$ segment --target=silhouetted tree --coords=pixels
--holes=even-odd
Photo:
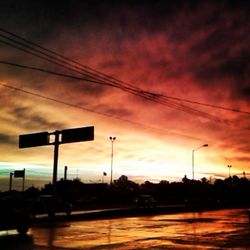
[[[210,181],[206,178],[204,176],[201,180],[202,184],[208,184],[209,182]]]

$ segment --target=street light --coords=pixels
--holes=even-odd
[[[229,179],[231,176],[231,171],[232,165],[228,165],[229,173]]]
[[[116,137],[112,137],[110,136],[109,138],[111,142],[111,173],[110,186],[112,184],[113,180],[113,144],[116,139]]]
[[[192,150],[192,178],[194,181],[194,152],[199,149],[203,147],[208,147],[208,144],[204,144]]]

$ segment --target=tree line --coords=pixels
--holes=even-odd
[[[250,204],[250,181],[245,177],[240,178],[236,176],[229,177],[224,179],[217,179],[211,184],[205,177],[200,180],[193,180],[189,179],[185,176],[180,182],[170,182],[164,179],[158,183],[153,183],[149,181],[139,184],[131,180],[127,176],[122,175],[111,184],[103,183],[93,183],[89,184],[83,183],[80,179],[66,180],[62,179],[57,182],[56,189],[56,195],[61,199],[72,204],[75,209],[84,209],[125,206],[129,206],[133,205],[136,198],[142,195],[151,195],[156,200],[158,205],[164,205],[183,204],[187,206],[204,207],[248,207]],[[42,188],[31,187],[22,192],[12,191],[12,194],[19,194],[27,200],[33,200],[42,195],[49,195],[53,193],[53,188],[52,184],[47,184]],[[2,197],[10,192],[2,192],[1,195]]]

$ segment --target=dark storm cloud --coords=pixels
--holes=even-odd
[[[245,52],[243,55],[244,51],[241,52],[237,55],[233,57],[229,57],[225,58],[225,56],[221,61],[221,62],[216,65],[211,62],[210,62],[202,67],[197,68],[196,71],[195,76],[200,80],[206,81],[210,81],[212,82],[217,79],[233,78],[235,80],[241,80],[240,85],[244,84],[247,80],[249,73],[250,64],[249,57],[248,55],[250,51]],[[239,85],[239,83],[235,82],[235,84]]]
[[[73,81],[71,86],[67,86],[70,87],[72,91],[73,90],[85,96],[92,96],[95,98],[97,98],[106,93],[107,93],[108,90],[105,83],[103,84],[93,82],[86,80],[81,80],[83,81],[74,82]]]
[[[91,27],[98,26],[102,23],[117,5],[116,1],[99,1],[91,0],[93,1],[70,0],[66,1],[56,0],[52,1],[46,0],[41,1],[25,0],[21,1],[15,0],[5,0],[0,3],[1,11],[1,23],[12,30],[20,30],[24,36],[25,35],[32,33],[34,37],[38,38],[44,41],[46,40],[55,39],[66,27],[77,31],[79,28],[89,26]]]
[[[0,133],[0,144],[6,144],[17,145],[17,138],[15,138],[12,136],[5,134]]]
[[[2,28],[8,28],[13,31],[19,31],[19,33],[26,37],[31,32],[33,36],[42,40],[48,40],[54,37],[59,34],[60,30],[56,28],[68,21],[70,6],[71,6],[70,1],[36,1],[26,0],[22,1],[10,0],[5,0],[1,2],[1,23],[6,25]]]
[[[113,69],[119,68],[124,66],[124,61],[123,61],[120,59],[116,60],[112,60],[106,61],[100,64],[100,66],[103,70],[112,68]]]
[[[15,118],[16,119],[16,123],[21,125],[22,127],[26,129],[39,130],[55,128],[55,129],[59,129],[64,127],[64,124],[59,122],[57,122],[49,121],[49,118],[47,116],[46,118],[39,114],[34,112],[32,108],[26,107],[19,107],[17,108],[13,108],[10,112]]]
[[[125,58],[128,51],[124,50],[124,44],[131,43],[130,50],[135,55],[131,59],[137,59],[136,54],[141,59],[138,64],[143,61],[146,66],[144,71],[131,79],[138,79],[143,82],[151,81],[145,73],[150,69],[153,75],[166,82],[168,78],[175,78],[189,73],[202,87],[212,87],[225,78],[234,78],[232,85],[232,94],[241,96],[248,88],[247,83],[249,68],[249,49],[248,14],[249,4],[245,1],[219,1],[97,1],[13,1],[2,1],[3,23],[11,30],[43,44],[49,43],[51,48],[60,51],[63,45],[53,42],[63,34],[64,44],[74,36],[81,36],[84,51],[85,46],[84,41],[91,37],[100,38],[100,44],[103,37],[107,37],[103,43],[108,43],[104,49],[109,49],[114,57],[104,58],[97,64],[103,70],[123,72],[128,62]],[[166,37],[165,43],[172,42],[172,51],[167,51],[167,46],[164,51],[158,50],[156,55],[148,52],[143,43],[143,39],[153,39],[158,33]],[[82,91],[86,95],[100,96],[105,91],[103,86],[88,83],[77,86],[77,90]],[[134,45],[141,37],[141,52],[135,50],[139,48]],[[152,47],[158,47],[157,43],[152,42]],[[172,54],[175,58],[168,58],[168,54]],[[161,57],[152,57],[158,55],[165,55]],[[137,72],[141,70],[135,66]],[[204,55],[207,60],[202,60]],[[135,61],[129,61],[132,65]]]
[[[87,37],[100,34],[100,30],[104,31],[103,35],[107,35],[117,43],[116,47],[125,40],[136,41],[141,34],[151,35],[161,32],[165,34],[172,42],[176,44],[177,50],[179,45],[190,42],[196,36],[198,32],[204,31],[208,33],[207,37],[190,45],[190,51],[187,57],[191,57],[190,62],[197,60],[204,52],[220,54],[220,48],[224,49],[235,43],[238,39],[243,40],[244,31],[239,35],[231,33],[247,24],[247,5],[245,1],[237,1],[237,4],[232,1],[190,1],[97,1],[13,1],[3,1],[2,6],[3,13],[2,20],[10,30],[17,31],[20,35],[24,31],[28,38],[35,39],[35,41],[50,41],[50,45],[54,46],[51,41],[55,40],[66,30],[76,35],[82,34]],[[198,79],[203,79],[218,74],[219,69],[215,68],[205,67],[212,62],[212,59],[194,70]],[[119,67],[119,59],[116,61],[105,61],[106,65]],[[226,71],[230,65],[222,65],[221,71]],[[224,14],[230,18],[232,15],[232,20],[224,19]],[[213,27],[217,27],[216,30],[209,31]],[[236,71],[242,68],[238,65]],[[223,21],[229,22],[229,25]]]
[[[56,0],[52,1],[39,1],[25,0],[21,1],[13,0],[3,0],[0,5],[2,10],[1,21],[7,26],[18,29],[22,27],[22,32],[28,32],[31,28],[33,34],[37,34],[43,39],[51,39],[50,34],[55,32],[54,38],[65,28],[70,28],[76,31],[83,28],[89,29],[100,27],[104,28],[112,25],[114,29],[118,28],[117,30],[118,34],[124,32],[134,31],[139,28],[138,32],[150,32],[159,31],[173,32],[173,35],[191,34],[197,27],[204,28],[204,25],[214,24],[217,18],[217,15],[224,11],[245,10],[247,14],[248,1],[238,1],[234,3],[236,1],[187,1],[183,0],[169,1],[151,1],[147,0],[141,1],[83,1],[79,0],[63,1]],[[187,19],[200,13],[200,22],[194,23]],[[213,15],[205,15],[210,17],[204,18],[204,10],[209,9],[212,5]],[[179,21],[180,15],[190,13],[189,15],[184,15]],[[131,27],[132,22],[135,26]],[[183,29],[176,30],[178,27]],[[13,22],[14,19],[19,22]]]
[[[247,100],[250,101],[250,86],[248,87],[242,88],[239,92],[241,97],[242,97]]]
[[[156,35],[161,33],[166,38],[165,43],[172,42],[172,51],[167,50],[167,46],[162,48],[166,50],[158,51],[158,55],[150,54],[147,48],[138,51],[138,47],[134,47],[135,52],[138,56],[133,59],[139,58],[144,61],[145,71],[149,70],[164,81],[171,77],[180,77],[181,75],[190,74],[196,82],[196,84],[206,88],[216,88],[221,89],[225,83],[227,88],[232,88],[231,92],[232,96],[240,98],[247,88],[249,72],[249,45],[250,41],[249,32],[249,14],[248,16],[249,4],[244,1],[237,1],[237,4],[232,1],[178,1],[175,4],[158,1],[153,2],[147,0],[145,5],[129,5],[125,7],[121,4],[111,28],[115,30],[115,37],[117,44],[125,44],[127,40],[132,44],[140,41],[143,49],[143,39],[139,39],[144,36],[146,42],[147,38],[152,40]],[[124,67],[127,61],[122,61],[120,56],[117,60],[107,59],[105,63],[105,68]],[[122,46],[111,44],[116,48],[120,48],[122,53]],[[152,42],[152,48],[160,45]],[[169,53],[175,57],[171,59],[168,58]],[[224,83],[222,80],[230,80],[230,86],[228,82]],[[140,80],[144,80],[143,75],[140,75]],[[148,78],[144,72],[145,82]],[[127,54],[123,54],[124,59]],[[160,58],[160,54],[165,56]],[[130,61],[135,64],[136,61]]]
[[[175,23],[178,13],[182,13],[183,11],[190,12],[191,16],[198,13],[201,7],[211,4],[219,7],[221,11],[230,7],[230,1],[220,1],[219,3],[215,1],[187,1],[183,0],[169,1],[145,1],[81,1],[80,0],[62,1],[57,0],[51,1],[39,1],[25,0],[21,1],[13,0],[3,0],[0,5],[1,7],[1,15],[0,19],[7,28],[18,30],[23,34],[27,34],[32,33],[34,37],[44,40],[54,39],[61,33],[63,29],[67,28],[77,32],[82,29],[88,31],[94,30],[98,27],[106,28],[112,26],[123,38],[126,31],[125,36],[129,34],[133,37],[133,32],[128,31],[148,32],[162,31],[173,32],[173,37],[187,33],[192,32],[192,26],[186,26],[189,22],[185,22],[185,16],[179,25],[185,25],[186,30],[184,29],[180,32],[174,28],[178,28]],[[194,25],[203,25],[202,20]],[[213,18],[209,20],[213,23]],[[130,26],[133,22],[133,27]]]
[[[225,155],[224,156],[227,162],[230,162],[231,158],[231,157],[236,159],[237,157],[241,157],[242,155],[246,156],[249,152],[250,146],[248,136],[249,132],[242,132],[242,130],[238,130],[237,132],[233,130],[230,130],[230,134],[222,137],[218,140],[220,143],[219,147],[223,150],[222,151],[221,155]],[[240,120],[239,122],[238,126],[240,124]],[[230,154],[226,152],[231,152]],[[229,159],[230,157],[230,161]]]
[[[237,148],[237,150],[243,153],[244,153],[248,154],[250,151],[250,145],[247,145],[247,143],[244,145],[242,145]]]
[[[128,117],[132,116],[133,113],[127,109],[123,108],[106,108],[106,112],[107,114],[111,114],[115,116],[122,117]]]
[[[237,78],[239,77],[240,79],[246,75],[250,74],[249,73],[250,65],[250,51],[242,51],[237,56],[233,58],[229,58],[224,64],[222,64],[219,70],[220,71],[222,75],[232,76]]]
[[[232,98],[248,98],[249,79],[250,59],[249,61],[250,49],[250,35],[249,17],[247,9],[241,8],[232,9],[228,8],[223,8],[224,11],[219,12],[217,17],[212,22],[208,22],[203,25],[203,31],[199,29],[199,25],[191,28],[190,33],[191,39],[187,41],[187,48],[188,48],[186,56],[188,64],[186,68],[184,68],[183,72],[187,71],[190,72],[196,82],[204,88],[213,88],[222,89],[224,87],[229,91],[231,87],[231,94]],[[196,15],[196,23],[203,19],[198,19]],[[213,11],[209,14],[214,15]],[[183,65],[179,65],[182,69]],[[203,18],[206,19],[206,14]]]
[[[97,110],[99,110],[105,114],[110,115],[117,117],[121,117],[128,118],[132,116],[133,116],[133,112],[132,111],[128,109],[123,107],[119,107],[119,103],[117,106],[118,107],[112,107],[108,105],[98,105],[94,108]]]
[[[229,162],[250,162],[250,157],[244,156],[246,157],[242,156],[237,156],[239,157],[235,156],[237,157],[230,157],[228,158]]]

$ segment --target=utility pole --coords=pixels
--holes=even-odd
[[[109,138],[111,142],[111,174],[110,185],[112,185],[113,181],[113,144],[116,139],[116,137],[109,137]]]
[[[12,191],[12,184],[13,174],[11,171],[10,175],[9,184],[9,191]]]
[[[232,165],[228,165],[229,173],[229,179],[231,176],[231,171]]]
[[[58,165],[58,161],[59,145],[59,137],[60,133],[59,131],[55,131],[54,133],[55,137],[54,146],[54,157],[53,172],[53,176],[52,180],[53,188],[54,194],[56,190],[57,175]]]
[[[25,167],[23,170],[23,177],[22,190],[24,193],[25,180]]]
[[[64,179],[66,182],[67,178],[67,172],[68,168],[69,167],[65,166],[64,171]]]
[[[204,144],[192,150],[192,177],[193,181],[195,176],[194,175],[194,152],[199,149],[203,147],[208,147],[208,144]]]
[[[26,148],[40,146],[54,145],[54,152],[53,175],[52,179],[53,191],[53,195],[57,194],[56,193],[57,172],[58,168],[58,163],[59,145],[61,144],[77,142],[86,141],[90,141],[94,140],[94,126],[91,126],[87,127],[69,129],[65,129],[60,131],[58,130],[55,131],[50,133],[48,132],[42,132],[31,134],[20,135],[19,138],[19,148]],[[54,142],[50,143],[50,136],[53,135],[54,137]]]

